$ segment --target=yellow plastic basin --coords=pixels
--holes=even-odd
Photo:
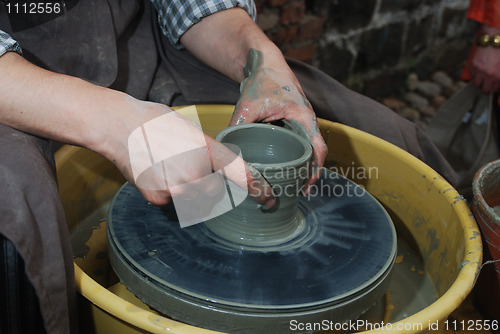
[[[425,274],[434,287],[436,297],[434,301],[420,310],[391,325],[390,332],[385,327],[384,332],[403,333],[417,333],[424,332],[437,323],[442,327],[446,318],[461,304],[474,286],[482,259],[482,246],[478,227],[465,202],[453,188],[432,169],[404,151],[384,141],[353,128],[319,119],[321,131],[328,145],[327,167],[332,168],[362,185],[383,204],[395,222],[396,227],[408,234],[423,262]],[[93,232],[99,234],[89,242],[90,251],[84,259],[75,258],[75,276],[77,288],[88,307],[80,322],[97,333],[209,333],[215,333],[169,319],[151,310],[132,295],[120,284],[108,285],[115,280],[105,256],[106,238],[102,228]],[[75,231],[90,216],[102,209],[104,203],[108,203],[125,180],[111,162],[88,150],[66,145],[56,153],[56,157],[60,189],[70,231]],[[229,123],[233,106],[211,105],[177,109],[181,113],[197,111],[204,131],[213,137]]]

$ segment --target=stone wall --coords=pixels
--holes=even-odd
[[[423,80],[439,70],[443,71],[456,78],[462,67],[475,34],[476,25],[465,18],[469,0],[256,0],[258,12],[258,24],[273,41],[281,48],[285,55],[307,62],[319,68],[353,89],[374,98],[392,95],[402,87],[409,73],[413,73]]]

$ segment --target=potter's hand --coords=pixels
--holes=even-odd
[[[267,66],[263,54],[256,50],[250,49],[244,69],[245,80],[241,84],[241,95],[234,112],[230,125],[254,122],[270,122],[280,120],[286,120],[287,124],[291,126],[293,131],[306,137],[313,147],[313,153],[314,159],[311,165],[312,169],[311,176],[306,184],[306,189],[317,180],[320,169],[323,165],[327,152],[327,148],[318,128],[316,117],[309,102],[303,92],[296,78],[288,66],[273,67]]]
[[[495,48],[490,46],[482,47],[478,46],[473,56],[470,68],[471,79],[474,85],[481,89],[485,93],[496,92],[500,92],[500,48]],[[486,26],[483,26],[483,31],[491,36],[496,34],[500,34],[500,29]]]
[[[131,102],[137,113],[143,116],[135,118],[128,128],[132,130],[129,134],[126,143],[128,154],[119,154],[112,159],[122,171],[128,181],[136,187],[149,202],[158,205],[168,204],[173,196],[175,204],[177,199],[187,201],[196,199],[196,207],[190,210],[209,210],[210,202],[217,203],[226,194],[226,187],[222,175],[246,191],[260,204],[265,208],[271,208],[274,204],[274,197],[270,186],[259,173],[228,148],[203,133],[195,123],[167,107],[159,104],[135,100]]]
[[[245,11],[241,8],[230,8],[205,17],[199,22],[190,27],[181,37],[180,41],[183,46],[204,63],[235,81],[241,83],[242,93],[230,124],[257,122],[269,122],[283,119],[287,120],[296,127],[301,127],[305,131],[297,131],[305,134],[313,146],[314,152],[314,168],[315,172],[306,185],[311,185],[319,175],[319,167],[323,165],[327,149],[318,129],[317,121],[315,115],[298,82],[279,49],[264,33]]]

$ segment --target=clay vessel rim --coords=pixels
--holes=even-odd
[[[488,163],[481,168],[475,175],[472,183],[473,197],[474,201],[478,202],[479,205],[492,217],[496,217],[497,215],[493,208],[487,203],[483,192],[485,189],[484,182],[485,182],[484,178],[493,173],[495,169],[500,168],[500,159]]]
[[[290,130],[280,126],[268,124],[260,123],[246,123],[244,124],[232,125],[222,130],[216,135],[215,139],[222,143],[226,135],[235,131],[253,128],[266,128],[270,130],[275,131],[281,132],[294,138],[303,146],[304,150],[304,154],[296,159],[284,162],[274,163],[269,163],[247,162],[259,170],[270,169],[276,169],[283,168],[283,166],[290,167],[297,167],[304,164],[306,162],[312,157],[312,147],[310,143],[304,138]]]

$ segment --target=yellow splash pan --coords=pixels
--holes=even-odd
[[[329,149],[326,166],[337,171],[346,171],[345,175],[366,188],[388,211],[395,223],[411,234],[425,267],[425,273],[434,287],[436,297],[434,301],[422,309],[388,326],[364,332],[417,333],[430,332],[428,327],[437,324],[443,329],[446,319],[466,298],[475,284],[482,259],[482,248],[479,230],[466,202],[449,184],[432,169],[414,157],[393,145],[361,131],[339,124],[319,119],[320,129]],[[76,285],[87,311],[82,314],[79,322],[98,333],[217,333],[213,331],[198,328],[169,319],[151,310],[131,294],[120,283],[109,286],[94,274],[102,271],[103,263],[79,261],[75,258],[75,275]],[[124,181],[118,170],[104,158],[86,149],[66,145],[55,154],[61,195],[67,216],[68,227],[72,232],[90,215],[112,199],[115,193]],[[177,108],[178,112],[189,116],[198,115],[204,132],[213,137],[228,124],[234,107],[226,105],[201,105]],[[105,237],[100,239],[105,251]],[[101,259],[106,262],[105,256],[95,256]]]

